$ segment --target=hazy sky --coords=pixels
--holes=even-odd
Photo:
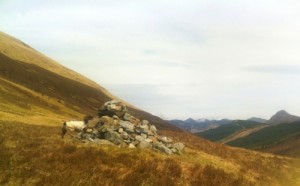
[[[168,118],[178,118],[183,119],[188,117],[201,118],[239,118],[243,119],[254,116],[268,118],[278,110],[283,109],[295,115],[300,115],[300,2],[296,0],[151,0],[64,0],[60,1],[50,0],[0,0],[0,29],[5,32],[16,37],[66,66],[90,78],[106,88],[116,95],[139,107],[156,115]]]

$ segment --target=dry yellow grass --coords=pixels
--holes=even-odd
[[[54,60],[42,54],[19,40],[0,31],[0,53],[2,53],[12,59],[36,65],[55,73],[59,74],[64,77],[74,80],[92,87],[97,89],[105,93],[108,97],[115,98],[117,97],[115,97],[104,88],[100,86],[96,83],[93,81],[74,71],[63,66]]]
[[[170,156],[148,150],[121,148],[110,146],[100,146],[85,144],[78,141],[74,140],[69,136],[64,140],[59,137],[60,128],[56,127],[23,124],[16,122],[0,122],[0,153],[1,157],[0,164],[0,184],[5,185],[206,185],[275,185],[286,185],[288,186],[297,185],[297,168],[290,165],[295,160],[271,155],[235,149],[228,151],[230,157],[221,157],[199,150],[187,148],[182,155],[174,155]],[[230,155],[231,151],[235,151],[235,156]]]
[[[74,119],[83,119],[83,114],[73,110],[66,106],[63,101],[59,101],[56,99],[41,94],[33,91],[27,88],[6,80],[0,77],[0,85],[2,85],[0,89],[0,120],[5,121],[15,121],[34,124],[55,125],[59,125],[63,120]],[[35,105],[32,100],[36,101]],[[3,82],[6,83],[4,86]]]

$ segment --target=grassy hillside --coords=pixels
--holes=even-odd
[[[15,61],[20,61],[24,63],[35,65],[41,68],[49,70],[51,72],[57,73],[66,78],[68,78],[84,84],[101,90],[104,91],[104,89],[100,86],[94,82],[88,79],[80,74],[73,71],[63,66],[57,62],[50,58],[40,53],[23,42],[19,40],[0,31],[0,53]]]
[[[60,128],[55,127],[23,124],[14,122],[0,122],[0,185],[112,185],[220,185],[224,186],[228,185],[290,185],[290,186],[299,184],[299,169],[295,167],[295,160],[277,156],[237,149],[211,143],[211,150],[205,151],[194,148],[187,148],[182,155],[174,155],[170,156],[148,150],[144,150],[121,148],[110,146],[95,146],[74,141],[70,136],[63,140],[59,137]],[[223,156],[217,156],[217,154],[222,152]]]
[[[220,141],[225,139],[231,135],[233,135],[233,134],[243,130],[252,128],[257,127],[262,125],[263,124],[254,121],[244,120],[235,120],[228,124],[222,125],[216,128],[201,132],[196,134],[206,139],[213,141]]]
[[[175,141],[182,141],[187,147],[183,154],[169,156],[148,150],[131,149],[106,146],[94,146],[76,141],[70,134],[64,139],[59,138],[61,120],[68,119],[80,119],[86,114],[95,115],[98,109],[104,102],[114,98],[101,87],[91,81],[51,60],[20,41],[0,32],[0,158],[0,185],[151,185],[295,185],[299,183],[298,177],[300,169],[297,160],[278,156],[229,147],[208,141],[183,131],[148,113],[131,106],[129,111],[136,117],[148,120],[158,128],[160,133],[171,137]]]
[[[282,141],[283,141],[300,134],[300,122],[298,121],[299,122],[295,122],[288,124],[281,124],[273,126],[267,127],[261,130],[251,134],[250,135],[243,138],[240,138],[235,140],[228,143],[228,145],[247,148],[252,149],[263,149],[276,145]],[[298,149],[298,146],[294,148]]]
[[[0,120],[7,121],[11,121],[24,122],[29,121],[34,124],[55,125],[60,125],[62,120],[77,119],[82,119],[84,115],[88,114],[92,115],[96,115],[98,109],[107,101],[116,98],[96,83],[69,69],[68,69],[56,62],[33,49],[24,43],[12,37],[0,32],[0,84],[2,85],[0,89]],[[125,102],[129,106],[129,110],[137,116],[147,119],[160,129],[179,131],[182,131],[159,118],[140,110]]]

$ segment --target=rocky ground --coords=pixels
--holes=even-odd
[[[184,144],[179,142],[175,143],[171,138],[164,136],[160,136],[158,133],[157,128],[146,120],[141,120],[129,114],[127,109],[125,105],[121,102],[117,100],[111,100],[113,101],[106,102],[103,106],[98,112],[98,116],[93,118],[88,116],[86,119],[86,126],[83,131],[79,132],[76,138],[83,142],[89,143],[102,144],[107,144],[114,145],[122,147],[146,149],[147,148],[164,153],[169,154],[175,153],[180,154],[184,148]]]

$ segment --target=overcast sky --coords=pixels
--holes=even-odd
[[[95,81],[109,90],[114,94],[138,107],[156,115],[170,119],[177,118],[184,119],[190,117],[197,118],[217,118],[244,119],[254,116],[268,118],[278,110],[284,109],[292,114],[300,115],[300,2],[296,0],[151,0],[64,0],[60,1],[50,0],[0,0],[0,29],[5,32],[18,38],[64,65],[82,74]]]

